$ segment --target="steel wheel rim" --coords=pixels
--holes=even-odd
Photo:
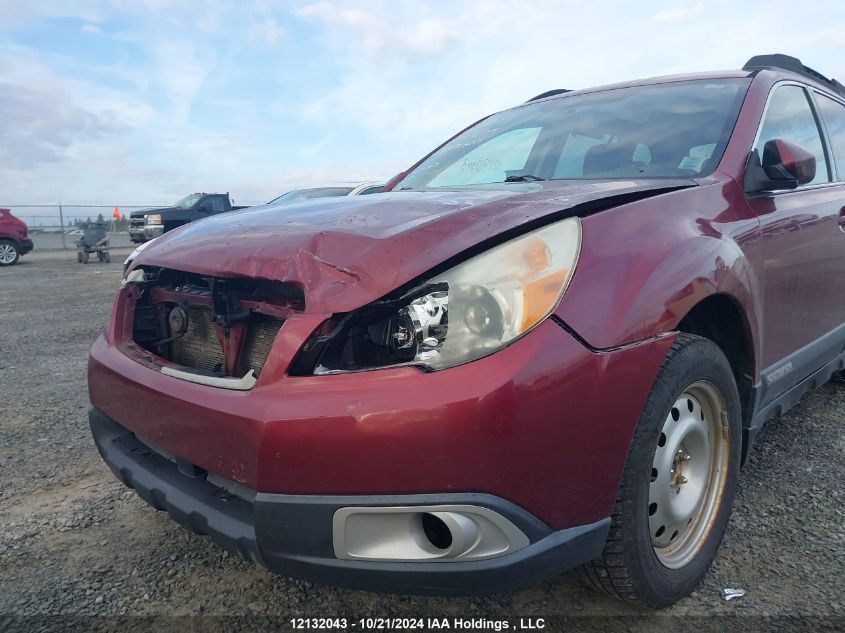
[[[0,244],[0,263],[7,264],[11,264],[14,260],[16,255],[15,250],[11,245],[7,244]]]
[[[686,565],[697,555],[708,537],[719,511],[727,477],[730,449],[730,440],[723,422],[727,420],[727,411],[724,398],[718,388],[708,381],[698,381],[686,388],[673,405],[661,430],[652,466],[649,492],[648,521],[651,540],[655,553],[662,564],[668,568],[677,569]]]

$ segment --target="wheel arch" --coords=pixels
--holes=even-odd
[[[742,409],[743,429],[749,428],[754,413],[754,388],[756,383],[757,367],[755,351],[755,343],[748,317],[740,302],[734,297],[726,293],[713,293],[697,303],[682,317],[677,326],[677,331],[704,337],[714,342],[724,353],[732,369],[739,393]],[[743,460],[747,451],[743,450]]]

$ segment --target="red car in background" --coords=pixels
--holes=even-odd
[[[21,256],[33,250],[33,243],[28,234],[28,228],[25,222],[14,216],[9,209],[0,208],[0,266],[8,266],[16,264]]]
[[[135,257],[115,301],[111,325],[92,347],[89,361],[90,423],[100,454],[120,479],[155,507],[232,551],[285,575],[368,589],[449,594],[506,590],[575,567],[586,582],[622,599],[652,608],[670,605],[694,589],[715,557],[728,521],[741,465],[762,425],[845,365],[845,89],[792,58],[778,55],[753,58],[742,70],[652,79],[577,91],[554,91],[468,127],[387,185],[383,195],[326,199],[224,214],[171,231]]]

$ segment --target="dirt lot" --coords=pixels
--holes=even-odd
[[[158,626],[181,621],[168,616],[214,615],[227,617],[188,620],[197,631],[218,626],[232,631],[251,622],[290,631],[289,617],[345,616],[353,620],[366,616],[508,618],[512,628],[518,616],[545,617],[547,631],[565,628],[647,630],[674,627],[720,630],[727,616],[736,627],[808,630],[845,629],[845,509],[842,479],[845,456],[845,383],[840,378],[809,395],[788,415],[767,425],[743,474],[735,511],[717,561],[698,591],[671,609],[657,614],[645,613],[582,587],[572,573],[513,594],[481,598],[429,599],[379,595],[322,587],[282,578],[221,552],[205,538],[190,533],[122,487],[99,458],[87,430],[86,354],[89,345],[107,321],[115,288],[120,284],[122,257],[115,253],[112,265],[78,265],[74,253],[33,253],[15,267],[0,269],[0,573],[0,628],[60,628],[73,621],[83,628],[109,624],[104,618],[124,617],[122,624],[148,627],[149,620],[128,616],[159,616]],[[747,589],[747,596],[726,603],[718,593],[723,586]]]

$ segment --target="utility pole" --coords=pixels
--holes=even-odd
[[[66,251],[66,240],[64,226],[62,205],[59,201],[59,209],[60,223],[62,242],[62,249]]]

